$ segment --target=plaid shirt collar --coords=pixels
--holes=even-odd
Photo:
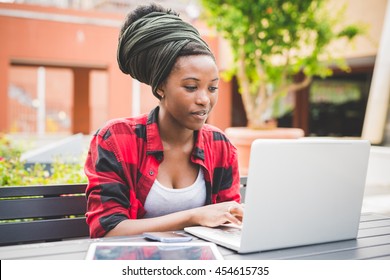
[[[163,150],[164,152],[163,146],[158,127],[158,120],[159,106],[158,106],[152,110],[147,117],[146,129],[147,153],[152,154],[159,158],[163,156]],[[198,131],[194,131],[195,145],[192,154],[195,160],[199,159],[203,161],[205,160],[204,144],[203,130],[203,126],[202,129]]]

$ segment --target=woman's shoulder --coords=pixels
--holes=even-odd
[[[232,146],[232,144],[229,140],[225,133],[219,128],[215,126],[209,124],[205,124],[202,129],[201,132],[202,133],[204,138],[214,142],[217,144],[219,144],[223,143],[223,144],[228,146]]]
[[[99,135],[105,138],[109,135],[116,134],[130,134],[134,132],[137,128],[139,126],[141,126],[146,125],[147,121],[147,114],[145,114],[135,117],[127,117],[117,118],[111,119],[105,122],[102,127],[97,130],[96,135]]]
[[[224,132],[219,128],[213,125],[209,124],[205,123],[207,124],[204,124],[201,130],[204,133],[215,133],[224,134]]]
[[[219,128],[209,124],[205,124],[200,132],[202,133],[201,138],[203,142],[204,152],[212,155],[213,161],[217,163],[217,165],[222,163],[226,163],[231,164],[235,159],[237,155],[237,151],[236,147],[232,144],[224,132]]]

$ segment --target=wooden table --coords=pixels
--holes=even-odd
[[[390,217],[384,216],[380,214],[362,213],[358,237],[356,240],[351,240],[321,244],[276,250],[247,254],[238,254],[231,250],[221,247],[218,248],[226,260],[272,260],[277,259],[314,260],[344,260],[365,259],[390,260]],[[27,260],[34,259],[57,260],[79,260],[84,259],[89,246],[92,242],[113,241],[128,241],[132,242],[145,241],[141,236],[131,236],[129,237],[117,237],[97,239],[90,239],[86,238],[55,242],[7,246],[0,247],[0,260],[7,260],[18,259]]]

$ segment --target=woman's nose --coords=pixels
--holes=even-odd
[[[197,104],[206,105],[210,103],[210,99],[208,95],[206,90],[202,90],[198,91],[198,92],[196,96],[196,102]]]

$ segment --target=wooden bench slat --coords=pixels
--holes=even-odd
[[[59,219],[39,221],[28,222],[8,223],[0,224],[0,245],[7,245],[27,242],[50,241],[60,240],[68,238],[85,237],[89,236],[89,230],[84,217],[80,218],[64,219]]]
[[[85,214],[86,208],[86,200],[85,196],[68,196],[64,197],[35,198],[9,200],[5,200],[0,203],[0,220],[30,218],[47,218],[63,216],[76,215]]]
[[[14,197],[25,196],[57,196],[65,194],[80,194],[84,193],[86,188],[86,184],[71,184],[69,185],[58,185],[36,186],[20,186],[4,187],[0,187],[0,198]]]

